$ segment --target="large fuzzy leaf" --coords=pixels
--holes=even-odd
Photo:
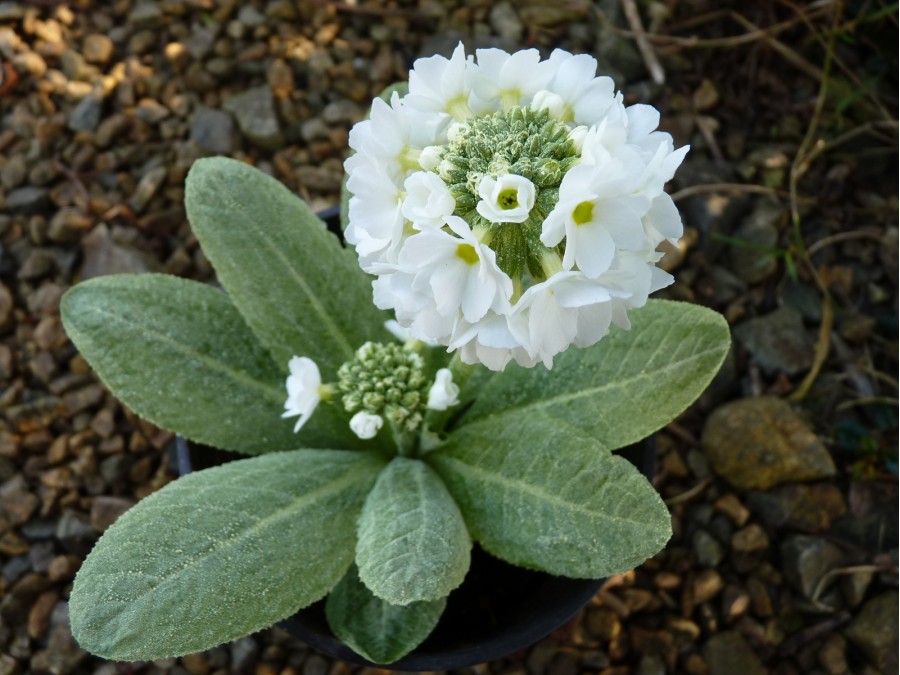
[[[318,365],[326,380],[335,376],[339,365],[353,357],[354,351],[366,341],[391,339],[383,326],[386,315],[373,306],[370,279],[360,270],[354,254],[343,247],[305,203],[276,180],[243,163],[223,157],[199,159],[191,169],[186,182],[185,206],[193,230],[219,279],[242,316],[279,363],[287,364],[292,355],[311,357]]]
[[[301,450],[240,460],[186,476],[155,492],[127,512],[103,535],[76,576],[69,607],[73,633],[82,647],[98,655],[115,660],[150,660],[204,650],[264,628],[324,596],[338,582],[353,561],[355,525],[365,497],[384,462],[374,453],[328,450]]]
[[[382,473],[367,499],[360,519],[356,561],[362,581],[378,597],[394,605],[406,605],[414,602],[435,600],[444,597],[461,584],[469,567],[471,542],[459,509],[438,475],[422,461],[397,456]]]
[[[491,380],[479,393],[477,401],[459,424],[469,424],[488,416],[521,417],[537,414],[565,422],[585,432],[606,448],[616,449],[638,441],[667,424],[688,407],[705,389],[723,362],[730,344],[729,328],[721,315],[703,307],[679,302],[651,300],[646,306],[629,314],[633,325],[629,331],[615,329],[595,346],[584,349],[572,348],[556,357],[552,371],[539,367],[527,369],[512,365]]]
[[[149,274],[100,276],[69,289],[60,306],[65,331],[110,390],[139,415],[164,428],[173,430],[192,440],[209,445],[250,454],[289,449],[303,445],[311,447],[359,447],[359,443],[335,407],[322,406],[298,435],[293,434],[293,421],[280,419],[286,394],[287,363],[279,367],[254,336],[225,294],[207,285],[170,276]]]
[[[428,455],[426,460],[437,469],[462,511],[471,536],[489,552],[510,563],[563,576],[579,578],[598,578],[630,570],[662,549],[671,534],[670,518],[666,507],[650,483],[633,465],[581,432],[536,410],[526,415],[485,419],[452,433],[449,443]]]
[[[359,580],[357,568],[353,566],[329,595],[326,604],[326,614],[330,627],[337,637],[366,659],[379,664],[389,664],[403,657],[420,644],[431,632],[437,624],[446,604],[446,598],[430,601],[422,601],[403,606],[392,605],[377,597]]]

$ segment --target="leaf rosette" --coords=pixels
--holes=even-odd
[[[572,250],[575,238],[562,245],[536,223],[536,209],[549,218],[565,202],[584,150],[576,151],[576,128],[598,100],[605,100],[613,143],[618,98],[607,96],[607,82],[591,74],[584,97],[575,96],[585,59],[557,55],[536,70],[547,90],[532,87],[519,76],[533,59],[479,51],[477,65],[457,57],[416,62],[407,97],[374,106],[370,125],[355,128],[347,240],[354,243],[365,268],[377,261],[395,266],[375,283],[375,301],[404,320],[405,304],[384,300],[387,283],[395,291],[431,294],[416,320],[406,321],[414,336],[440,339],[447,325],[453,335],[472,334],[451,361],[447,353],[420,340],[396,340],[384,326],[387,315],[371,303],[371,277],[299,198],[249,165],[220,157],[197,161],[186,180],[186,213],[223,289],[165,275],[103,276],[69,290],[61,303],[67,333],[110,390],[141,417],[198,442],[250,456],[225,465],[181,477],[133,507],[103,535],[76,577],[69,608],[74,635],[87,650],[111,659],[148,660],[199,651],[266,627],[328,595],[326,613],[333,632],[362,656],[386,664],[410,652],[431,633],[449,596],[468,574],[473,542],[504,561],[561,576],[596,578],[633,568],[662,548],[670,535],[669,514],[651,484],[613,450],[649,435],[676,417],[704,390],[728,352],[728,326],[715,312],[681,303],[650,301],[653,255],[614,252],[619,271],[632,264],[647,283],[634,287],[597,284],[613,267],[592,277],[598,259]],[[520,109],[524,101],[544,101],[522,120],[557,139],[553,162],[532,162],[529,184],[498,171],[469,176],[450,200],[439,185],[454,174],[467,138],[469,163],[487,153],[465,129],[451,130],[458,116],[490,104],[501,110]],[[561,314],[562,347],[532,349],[507,339],[517,303],[528,303],[527,322],[554,322],[559,314],[545,302],[546,287],[560,298],[591,298],[600,313]],[[357,190],[374,153],[386,152],[400,163],[389,172],[396,219],[387,226],[379,206],[367,222]],[[659,161],[673,170],[680,158],[668,139],[653,132],[652,113],[625,113],[630,125],[621,145],[658,141]],[[426,127],[411,124],[413,110],[433,108],[446,117],[442,132],[459,146],[449,155],[417,139]],[[640,229],[641,247],[659,239],[648,234],[658,196],[648,197],[669,168],[646,174],[640,191],[652,206],[617,223]],[[489,367],[513,360],[528,366],[553,361],[553,370],[509,364],[501,373],[465,364],[487,359]],[[456,72],[466,97],[433,88]],[[388,117],[403,133],[380,137],[374,131]],[[570,212],[587,223],[595,212],[579,203]],[[494,120],[499,129],[518,124],[516,113]],[[394,197],[411,176],[409,199],[401,204]],[[607,335],[610,321],[632,326]],[[429,225],[434,209],[453,210]],[[422,165],[437,158],[438,173],[425,171]],[[381,170],[365,175],[382,182]]]

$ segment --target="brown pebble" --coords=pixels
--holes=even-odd
[[[616,612],[606,607],[591,608],[587,613],[586,624],[589,632],[596,637],[603,641],[610,641],[619,635],[622,630],[622,625],[618,615]]]
[[[766,550],[769,546],[769,541],[764,529],[758,524],[754,523],[740,530],[732,535],[731,542],[732,547],[737,553],[748,554]]]
[[[14,530],[9,530],[0,535],[0,554],[10,557],[26,554],[29,550],[29,546],[26,540]]]
[[[820,666],[830,675],[840,675],[850,672],[846,659],[847,645],[846,640],[840,633],[832,633],[825,641],[818,653],[818,661]]]
[[[150,456],[146,456],[137,461],[129,470],[129,477],[132,482],[140,484],[145,482],[150,476],[153,470],[155,458]]]
[[[0,486],[0,512],[6,515],[10,526],[15,527],[26,523],[39,505],[39,498],[29,491],[27,483],[21,474],[18,474]]]
[[[736,526],[741,527],[746,523],[750,516],[750,512],[740,501],[737,496],[732,493],[727,493],[715,501],[714,505],[717,510],[727,516]]]
[[[643,656],[657,656],[662,658],[665,663],[667,671],[674,671],[678,651],[675,645],[672,634],[664,630],[646,630],[638,626],[633,626],[629,631],[631,638],[632,646],[637,653]]]
[[[51,582],[58,582],[71,580],[81,565],[82,558],[74,555],[59,555],[51,561],[47,571],[48,576]]]
[[[766,583],[757,577],[750,577],[746,582],[745,587],[749,594],[752,613],[759,618],[768,618],[774,615],[774,610],[771,596]]]
[[[63,394],[62,401],[68,411],[69,415],[73,416],[85,410],[92,408],[102,401],[106,393],[104,387],[99,384],[94,384]]]
[[[659,608],[661,603],[652,592],[639,588],[627,588],[622,590],[621,595],[630,613],[634,613],[644,611],[652,611]]]
[[[712,569],[705,569],[698,573],[693,579],[690,584],[690,588],[692,593],[694,603],[700,604],[716,596],[722,589],[724,585],[722,578],[718,572]]]
[[[709,671],[708,666],[700,653],[694,653],[687,656],[684,660],[684,671],[690,675],[708,675]]]
[[[668,571],[661,571],[654,576],[654,583],[658,589],[672,590],[681,585],[682,581],[681,577],[678,575]]]
[[[58,464],[67,459],[69,448],[69,436],[65,434],[55,439],[51,444],[46,453],[47,460],[51,465]]]
[[[59,598],[59,594],[54,590],[50,590],[40,594],[29,612],[27,627],[29,636],[35,640],[40,640],[46,632],[49,625],[50,616]]]
[[[123,513],[133,506],[134,502],[130,500],[106,495],[102,495],[95,498],[92,505],[90,513],[90,521],[92,526],[99,532],[104,532]]]
[[[737,586],[729,584],[725,588],[722,594],[722,614],[727,624],[734,621],[744,614],[745,614],[750,604],[750,597],[748,593],[741,588]]]
[[[681,647],[696,641],[700,637],[701,631],[699,626],[691,620],[680,617],[671,617],[667,619],[666,628],[673,636],[676,643]]]
[[[186,655],[181,659],[183,668],[193,675],[207,675],[210,671],[210,666],[208,657],[204,651]]]

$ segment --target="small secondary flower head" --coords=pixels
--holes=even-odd
[[[675,148],[670,134],[658,131],[659,113],[647,104],[625,107],[610,78],[596,76],[596,60],[556,49],[546,61],[533,49],[510,54],[497,49],[477,50],[474,59],[459,44],[450,59],[438,56],[417,60],[411,73],[408,96],[373,102],[372,116],[352,129],[349,143],[356,153],[346,161],[350,199],[346,240],[355,246],[363,269],[377,276],[374,286],[376,305],[395,311],[398,322],[416,339],[434,341],[459,351],[462,360],[500,370],[511,360],[530,367],[541,361],[549,368],[555,355],[571,346],[590,346],[608,333],[611,324],[628,328],[627,310],[642,306],[650,293],[671,283],[672,277],[657,268],[659,243],[680,238],[683,228],[677,209],[663,190],[688,150]]]
[[[356,352],[353,359],[345,363],[339,368],[337,389],[342,395],[341,399],[344,409],[351,413],[364,412],[372,416],[384,417],[397,428],[406,431],[415,431],[421,425],[427,394],[427,380],[424,374],[421,355],[402,345],[395,343],[384,344],[366,341]],[[351,428],[360,436],[358,429],[369,430],[374,423],[370,418],[354,417],[357,421],[351,421]]]
[[[294,427],[294,433],[298,432],[307,421],[321,400],[321,376],[316,363],[307,357],[294,356],[288,363],[290,373],[286,380],[286,387],[288,395],[284,405],[285,410],[281,417],[286,418],[300,415]]]

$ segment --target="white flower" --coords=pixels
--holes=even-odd
[[[400,245],[404,221],[401,213],[402,197],[401,190],[381,168],[377,160],[367,155],[357,154],[346,161],[349,172],[347,186],[353,195],[349,201],[349,223],[344,234],[346,241],[355,246],[364,270],[370,271],[373,264],[392,260],[391,253]]]
[[[473,69],[472,89],[478,100],[477,107],[485,112],[512,107],[530,101],[537,92],[545,87],[554,75],[553,65],[548,61],[541,61],[537,49],[524,50],[509,54],[499,49],[480,49],[476,51],[477,61],[477,68]]]
[[[476,207],[477,212],[486,219],[492,222],[500,223],[504,222],[519,223],[523,222],[527,219],[535,201],[535,187],[533,183],[523,176],[508,174],[495,178],[485,175],[478,184],[478,193],[481,198]]]
[[[440,411],[445,410],[459,403],[459,386],[453,383],[451,370],[445,368],[441,368],[436,373],[435,380],[429,391],[427,403],[427,408]]]
[[[470,58],[466,59],[464,46],[460,42],[449,60],[441,56],[416,59],[409,75],[409,93],[403,101],[414,109],[425,112],[444,113],[461,122],[472,114],[468,104],[470,92],[468,67]]]
[[[424,227],[443,227],[444,219],[452,214],[455,208],[455,200],[444,182],[436,174],[425,171],[420,171],[412,174],[405,180],[404,187],[407,192],[407,196],[401,207],[401,211],[404,217],[412,222],[417,229]]]
[[[509,318],[509,326],[513,335],[533,359],[542,361],[548,369],[552,366],[553,357],[573,343],[583,348],[595,343],[608,333],[611,316],[611,302],[614,297],[628,297],[628,291],[613,289],[597,283],[576,272],[560,272],[546,281],[527,290],[516,304]]]
[[[435,310],[442,316],[455,318],[461,313],[467,322],[477,322],[490,310],[505,312],[509,306],[508,300],[512,293],[512,282],[496,264],[494,251],[480,242],[462,218],[452,216],[447,219],[447,225],[456,236],[437,229],[424,230],[407,239],[399,256],[399,269],[413,276],[412,290],[430,290]]]
[[[472,364],[481,363],[491,370],[502,371],[510,361],[514,360],[523,367],[533,367],[539,360],[531,358],[509,329],[507,317],[490,312],[476,324],[469,324],[463,320],[458,323],[453,336],[449,343],[449,348],[457,350],[463,363]]]
[[[383,425],[383,417],[363,411],[358,411],[351,419],[349,424],[351,429],[360,439],[367,440],[375,437]]]
[[[285,411],[281,416],[284,418],[300,415],[294,427],[295,434],[305,424],[319,403],[320,397],[321,376],[318,368],[314,361],[306,357],[293,356],[288,363],[290,374],[286,380],[286,387],[288,395],[284,405]]]
[[[644,243],[644,229],[641,219],[650,207],[649,200],[633,193],[633,179],[628,181],[628,175],[615,159],[600,165],[581,165],[570,170],[562,181],[559,202],[543,223],[541,241],[550,248],[559,244],[565,234],[566,246],[563,262],[563,269],[571,270],[575,265],[589,277],[597,277],[609,268],[619,250],[638,250]]]
[[[578,124],[593,125],[599,121],[614,101],[614,83],[610,77],[596,77],[597,60],[585,54],[573,55],[561,49],[556,49],[551,53],[550,61],[556,68],[555,75],[547,87],[549,91],[561,97],[564,102],[564,113],[557,119]]]

